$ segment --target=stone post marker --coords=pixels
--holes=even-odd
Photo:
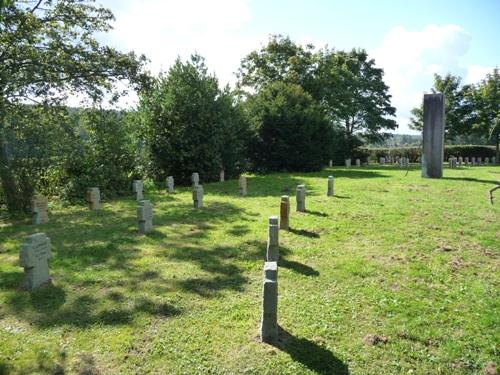
[[[471,165],[476,165],[476,158],[475,157],[471,157]]]
[[[25,275],[22,285],[23,289],[30,290],[34,289],[45,283],[50,282],[50,277],[49,273],[48,260],[52,257],[51,252],[51,245],[50,240],[45,233],[37,233],[26,237],[20,248],[20,258],[21,266],[24,267]]]
[[[465,157],[464,161],[465,163],[465,165],[469,165],[469,157]]]
[[[247,181],[245,176],[240,176],[239,181],[239,191],[240,195],[245,196],[247,195]]]
[[[359,167],[361,166],[361,162],[359,158],[357,158],[356,161],[356,166]]]
[[[329,160],[329,167],[332,167],[333,165],[333,161],[331,160]]]
[[[139,201],[143,200],[144,196],[143,195],[143,181],[141,180],[134,180],[132,184],[132,190],[135,194],[136,192],[136,200]]]
[[[305,202],[306,194],[305,185],[298,185],[296,189],[296,203],[297,203],[296,207],[296,211],[299,212],[305,212],[306,210]]]
[[[491,162],[490,161],[489,157],[485,157],[484,163],[487,165]]]
[[[192,195],[194,208],[202,208],[203,206],[203,195],[204,191],[202,185],[198,185],[193,187]]]
[[[380,165],[385,165],[386,160],[385,157],[380,157]]]
[[[139,233],[144,234],[153,231],[152,217],[153,219],[153,212],[151,202],[148,200],[140,200],[137,209],[137,214]]]
[[[441,178],[443,174],[444,148],[444,126],[445,122],[444,97],[440,92],[435,94],[424,94],[423,113],[424,120],[423,131],[423,153],[425,156],[425,162],[422,167],[422,177],[431,178]]]
[[[267,245],[266,260],[269,262],[278,262],[279,258],[279,235],[278,216],[269,216],[269,228]]]
[[[278,326],[277,322],[278,302],[278,283],[277,276],[278,267],[277,262],[265,262],[264,267],[263,295],[261,327],[260,332],[261,340],[264,342],[271,343],[276,341],[278,337]]]
[[[284,194],[281,198],[280,207],[280,229],[289,230],[289,219],[290,205],[289,196]]]
[[[220,182],[224,182],[225,180],[225,172],[226,171],[222,170],[220,172]]]
[[[334,177],[332,176],[328,176],[327,191],[327,196],[333,196],[334,194]]]
[[[98,187],[92,187],[87,189],[86,196],[86,201],[88,202],[90,211],[91,210],[96,210],[100,209],[100,191]]]
[[[44,224],[48,222],[48,197],[40,195],[35,195],[31,201],[32,215],[33,213],[32,219],[32,223],[36,225],[39,224]]]
[[[458,159],[458,165],[461,166],[462,166],[463,162],[463,157],[460,156]]]
[[[483,158],[479,157],[477,159],[477,164],[480,165],[482,164],[482,159]]]
[[[345,164],[346,168],[350,168],[351,166],[351,159],[349,158],[350,159],[345,159]]]
[[[174,193],[174,180],[173,176],[168,176],[166,180],[167,189],[168,193]]]
[[[199,174],[196,172],[195,171],[192,175],[191,179],[192,181],[192,186],[194,187],[199,185]]]

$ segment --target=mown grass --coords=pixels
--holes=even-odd
[[[92,212],[83,207],[51,206],[50,223],[36,227],[27,222],[0,221],[0,374],[147,374],[242,374],[462,374],[481,373],[488,362],[499,359],[499,302],[500,196],[492,207],[485,194],[500,178],[499,166],[447,169],[442,180],[422,179],[417,167],[408,173],[392,167],[330,168],[319,173],[248,176],[248,197],[238,197],[237,180],[205,185],[205,207],[199,211],[192,208],[190,189],[181,187],[174,196],[158,190],[145,192],[154,205],[154,233],[138,236],[134,198],[104,202],[100,212]],[[281,342],[273,346],[258,342],[262,276],[268,217],[279,213],[280,195],[293,194],[298,183],[307,184],[307,213],[296,213],[292,198],[291,232],[280,231],[279,312]],[[17,290],[24,273],[18,262],[19,245],[24,236],[42,230],[51,238],[54,258],[50,262],[54,285],[31,292]],[[369,334],[389,337],[387,344],[369,345],[364,339]],[[326,197],[326,176],[335,175],[335,198]]]

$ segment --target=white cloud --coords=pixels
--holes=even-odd
[[[479,82],[485,78],[487,73],[491,73],[495,67],[491,66],[469,65],[471,66],[468,66],[467,74],[465,78],[465,83],[470,84]]]
[[[380,46],[369,53],[375,58],[376,64],[385,70],[385,81],[390,87],[390,91],[393,96],[392,104],[397,108],[398,123],[401,125],[397,132],[404,133],[408,132],[408,124],[410,116],[410,110],[421,103],[423,93],[429,90],[433,85],[433,73],[443,74],[450,73],[466,78],[467,69],[461,65],[461,59],[469,49],[470,36],[462,27],[455,25],[429,25],[420,30],[413,31],[408,30],[402,26],[395,27],[386,34]]]

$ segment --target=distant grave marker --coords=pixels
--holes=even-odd
[[[31,201],[32,215],[33,213],[32,219],[32,223],[36,225],[40,224],[44,224],[48,222],[48,197],[41,195],[35,195]]]
[[[50,282],[48,260],[52,257],[50,240],[45,233],[37,233],[26,237],[20,248],[20,258],[21,266],[24,267],[25,275],[22,286],[25,290],[32,290],[43,284]]]
[[[100,191],[98,187],[92,187],[87,189],[86,196],[86,200],[88,204],[90,210],[99,210],[100,208]]]
[[[193,187],[192,195],[194,208],[202,208],[203,206],[203,197],[204,191],[202,185],[198,185]]]
[[[151,202],[148,200],[140,200],[137,209],[137,216],[139,233],[144,234],[153,231],[153,222],[152,224],[153,212]]]
[[[305,203],[306,195],[305,185],[298,185],[296,189],[296,211],[299,212],[304,212],[306,211],[306,207]]]
[[[290,205],[289,196],[287,195],[283,195],[282,197],[281,195],[280,210],[280,229],[289,230],[289,221]]]

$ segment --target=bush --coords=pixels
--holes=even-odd
[[[255,133],[251,149],[251,160],[254,169],[261,172],[270,171],[309,171],[321,169],[328,161],[332,153],[334,132],[321,110],[310,94],[306,93],[299,85],[274,82],[265,87],[255,96],[249,100],[248,105],[250,115]]]

